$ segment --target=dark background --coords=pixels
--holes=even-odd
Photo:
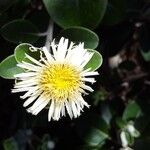
[[[23,101],[19,98],[19,94],[12,94],[11,89],[13,88],[14,80],[7,80],[0,77],[0,136],[1,144],[0,149],[11,150],[36,150],[34,149],[45,150],[57,149],[76,150],[80,149],[89,150],[119,150],[122,146],[120,136],[121,131],[125,131],[127,135],[127,139],[130,147],[136,150],[150,150],[150,78],[149,74],[150,64],[150,0],[109,0],[107,4],[103,19],[98,23],[90,18],[91,13],[93,18],[97,17],[96,10],[89,12],[86,9],[86,4],[89,8],[94,3],[96,4],[98,0],[88,0],[86,1],[82,1],[85,7],[81,8],[81,14],[85,11],[84,16],[80,15],[80,20],[88,19],[89,18],[88,23],[84,22],[80,24],[75,22],[71,23],[71,26],[82,26],[92,30],[99,36],[99,46],[95,49],[103,55],[103,63],[99,70],[99,75],[96,84],[92,85],[94,89],[94,92],[84,98],[91,105],[90,109],[84,109],[84,111],[80,117],[76,119],[70,120],[68,116],[57,121],[47,122],[47,110],[44,110],[36,116],[27,113],[25,109],[22,105]],[[54,22],[54,26],[53,37],[57,37],[64,28],[64,24],[56,20],[55,19],[55,13],[49,15],[49,11],[45,8],[43,1],[37,0],[26,0],[6,1],[0,0],[0,25],[1,29],[0,42],[0,61],[1,61],[14,52],[14,48],[21,42],[26,42],[25,40],[18,42],[13,42],[5,38],[3,29],[4,25],[14,20],[23,18],[30,21],[42,32],[46,31],[50,17]],[[125,130],[126,124],[132,123],[140,134],[137,138],[133,136]],[[66,8],[74,2],[65,0],[61,0],[60,3],[63,7],[62,12],[65,11],[69,14],[71,14],[71,10]],[[34,45],[39,47],[44,45],[45,41],[44,35],[37,40],[33,41]],[[65,18],[62,20],[69,24]],[[50,0],[51,4],[56,1]],[[13,33],[6,33],[9,35]]]

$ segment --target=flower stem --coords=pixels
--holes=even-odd
[[[54,24],[52,20],[50,20],[49,23],[47,30],[46,34],[47,33],[45,44],[45,46],[49,51],[50,47],[50,42],[52,41],[53,37],[53,32]]]

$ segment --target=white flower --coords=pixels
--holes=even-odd
[[[134,150],[132,148],[128,147],[123,147],[125,148],[120,148],[120,150]]]
[[[85,70],[84,68],[85,66],[93,56],[93,53],[87,51],[84,47],[84,43],[80,43],[79,45],[76,45],[72,42],[68,45],[68,39],[61,38],[57,46],[54,40],[51,44],[52,55],[46,47],[41,48],[41,57],[39,61],[26,54],[26,56],[30,61],[31,63],[27,62],[23,62],[16,65],[24,69],[25,69],[25,73],[15,74],[16,82],[12,91],[13,92],[26,92],[21,98],[26,100],[23,105],[24,107],[28,106],[27,111],[33,114],[33,115],[37,115],[40,111],[48,105],[49,109],[48,116],[48,120],[59,120],[61,116],[65,116],[66,112],[69,114],[70,118],[74,118],[78,117],[83,110],[84,106],[89,107],[89,105],[84,100],[82,96],[84,94],[88,91],[92,92],[94,90],[90,86],[85,83],[94,83],[95,79],[91,76],[99,74],[95,71],[90,71],[91,69],[89,68]]]
[[[128,143],[126,135],[124,131],[122,131],[120,135],[121,140],[122,144],[123,147],[127,147],[128,145]]]

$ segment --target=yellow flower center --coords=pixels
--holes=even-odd
[[[39,85],[47,96],[48,96],[54,100],[58,101],[67,100],[67,99],[69,100],[73,98],[75,93],[79,90],[81,83],[82,83],[80,79],[81,79],[80,72],[77,68],[71,65],[67,64],[51,64],[48,66],[46,66],[40,74],[39,81]]]

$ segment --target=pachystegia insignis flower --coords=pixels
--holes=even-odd
[[[51,52],[45,47],[41,48],[40,53],[41,53],[40,60],[36,60],[36,59],[26,54],[26,58],[30,60],[30,62],[22,62],[17,65],[25,70],[25,73],[15,74],[16,82],[12,91],[13,92],[25,92],[23,96],[19,96],[23,99],[27,99],[26,100],[23,105],[24,107],[28,106],[27,111],[33,114],[33,115],[37,115],[41,110],[47,106],[49,107],[48,118],[49,122],[51,119],[55,120],[59,120],[61,117],[66,115],[66,111],[69,114],[70,118],[75,118],[79,116],[83,110],[84,106],[89,107],[87,103],[83,98],[83,94],[85,94],[89,91],[92,92],[93,90],[89,85],[89,83],[94,83],[95,79],[91,76],[98,75],[98,72],[94,71],[90,71],[90,68],[84,69],[85,66],[93,56],[93,53],[88,51],[84,47],[84,43],[79,43],[81,44],[76,45],[72,42],[68,45],[68,39],[61,38],[58,45],[53,41],[50,48]]]

